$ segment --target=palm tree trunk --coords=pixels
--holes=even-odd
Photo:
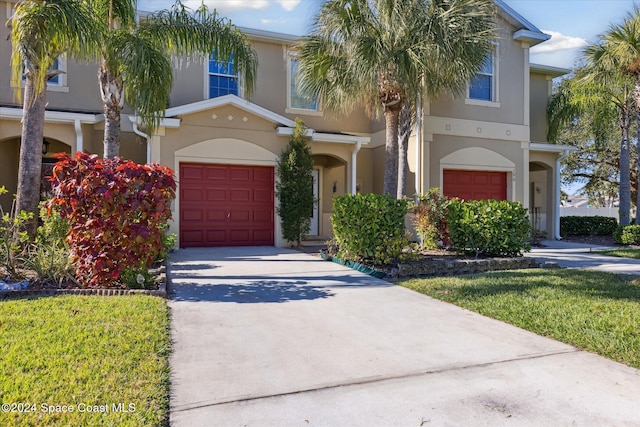
[[[121,112],[124,98],[122,84],[115,78],[113,78],[103,63],[99,68],[98,75],[102,98],[105,121],[104,136],[104,158],[111,159],[119,156],[120,146],[120,132]]]
[[[620,225],[628,225],[630,222],[630,161],[629,138],[630,114],[628,110],[622,109],[620,116],[620,126],[622,133],[622,137],[620,149],[620,168],[619,207],[619,221]]]
[[[21,138],[16,206],[16,213],[23,211],[34,213],[34,218],[26,223],[25,228],[31,237],[35,236],[37,226],[38,210],[38,205],[40,201],[40,186],[41,180],[43,135],[46,103],[46,89],[34,99],[32,79],[28,77],[25,81],[25,87],[23,109],[23,122]],[[30,104],[31,99],[35,101]]]
[[[385,158],[384,189],[384,194],[393,195],[397,195],[398,181],[398,129],[400,109],[400,105],[396,104],[391,106],[385,106],[384,112],[386,129]]]
[[[411,107],[407,104],[405,104],[400,112],[399,121],[399,132],[398,155],[398,179],[397,198],[400,199],[406,195],[406,180],[408,169],[408,160],[407,156],[409,140],[411,134],[412,120]]]
[[[640,215],[640,114],[636,113],[637,128],[636,151],[636,186],[636,207],[635,224],[638,224],[638,220]]]

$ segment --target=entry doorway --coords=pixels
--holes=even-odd
[[[312,215],[310,221],[310,227],[308,235],[311,236],[319,236],[319,210],[318,206],[319,190],[319,170],[314,168],[312,172],[313,180],[313,196],[316,201],[313,208]]]

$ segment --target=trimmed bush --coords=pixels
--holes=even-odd
[[[560,230],[561,236],[576,235],[612,235],[616,230],[618,224],[615,218],[599,216],[565,216],[560,218]]]
[[[413,224],[420,239],[421,248],[425,249],[435,249],[439,247],[439,241],[446,245],[449,240],[446,216],[449,199],[445,196],[441,194],[438,188],[430,188],[426,194],[418,196],[418,201],[413,210],[414,215]]]
[[[459,253],[489,256],[521,256],[523,252],[529,250],[530,224],[527,210],[519,203],[515,202],[491,200],[469,201],[452,200],[448,208],[447,218],[452,246],[456,248]]]
[[[615,242],[620,244],[629,245],[640,245],[640,225],[628,225],[624,226],[619,226],[613,234]]]
[[[333,198],[333,213],[331,218],[335,240],[338,247],[338,257],[364,263],[371,263],[375,265],[389,265],[396,261],[408,243],[404,227],[404,218],[407,212],[408,205],[406,200],[398,200],[388,195],[368,194],[348,195]]]
[[[173,170],[154,164],[141,165],[120,159],[101,159],[94,155],[78,152],[74,158],[64,154],[58,156],[59,160],[54,167],[51,181],[55,196],[50,202],[50,208],[58,206],[61,217],[69,221],[70,227],[67,237],[69,243],[72,262],[76,268],[76,278],[83,287],[118,286],[120,273],[130,268],[148,267],[165,249],[162,240],[168,221],[171,217],[170,204],[175,195],[176,186]]]

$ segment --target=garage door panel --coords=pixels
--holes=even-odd
[[[227,198],[227,193],[226,189],[219,189],[216,188],[212,189],[207,189],[206,192],[206,199],[204,199],[208,202],[223,202],[228,199]]]
[[[234,202],[250,202],[251,200],[251,196],[252,190],[250,189],[242,189],[234,188],[229,190],[229,201]]]
[[[506,182],[507,172],[481,171],[459,170],[443,170],[443,192],[446,196],[455,197],[466,200],[483,200],[487,199],[506,200]]]
[[[203,246],[274,245],[274,168],[261,166],[224,165],[212,164],[180,163],[180,225],[181,247]]]

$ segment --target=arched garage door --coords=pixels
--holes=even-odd
[[[506,200],[507,190],[507,173],[503,172],[445,169],[443,172],[443,195],[451,197],[457,197],[466,200],[484,200],[489,199]]]
[[[274,246],[274,167],[187,163],[180,163],[179,187],[180,219],[180,247],[238,246]]]

